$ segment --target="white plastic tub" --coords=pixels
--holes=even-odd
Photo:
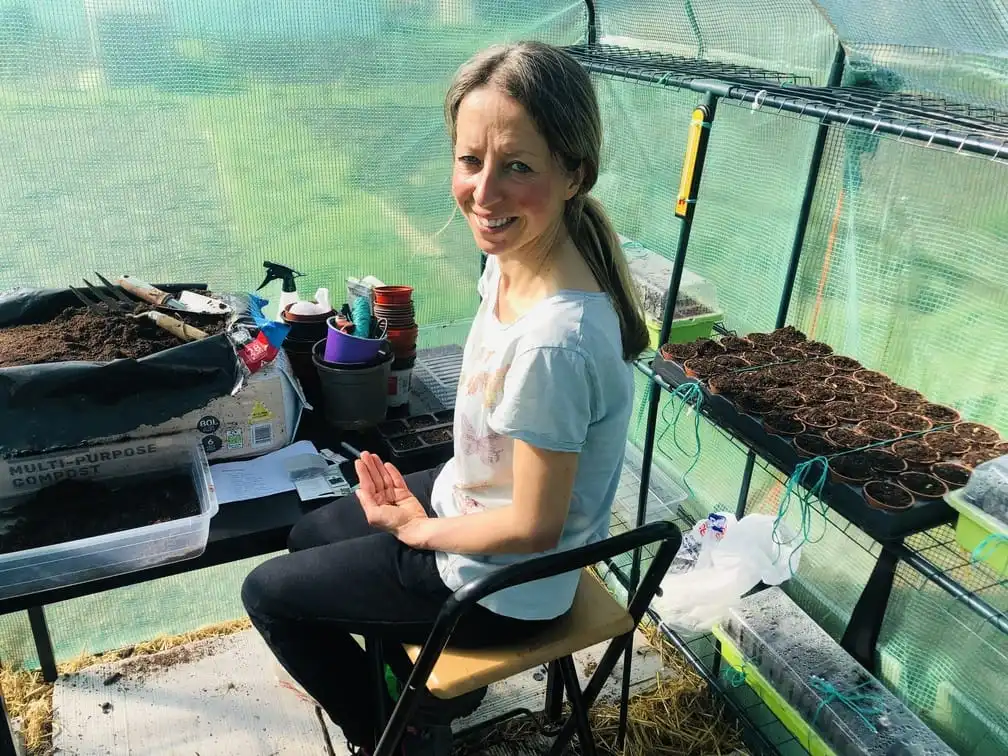
[[[0,485],[0,519],[9,507],[26,499],[53,480],[52,475],[35,475],[32,470],[58,470],[59,477],[89,477],[95,480],[134,482],[141,478],[147,484],[157,486],[157,477],[188,470],[200,507],[200,514],[158,524],[0,555],[0,600],[77,584],[196,557],[203,553],[208,539],[210,520],[219,510],[207,459],[201,445],[190,436],[168,436],[121,444],[115,444],[23,460],[2,460],[9,477],[6,487]],[[20,488],[16,491],[11,490],[11,482],[16,479]]]

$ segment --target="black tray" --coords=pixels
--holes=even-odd
[[[416,466],[419,460],[429,461],[432,465],[445,460],[452,455],[454,447],[453,431],[454,409],[446,409],[436,412],[411,415],[407,417],[387,420],[379,424],[377,428],[378,433],[391,461],[395,463],[408,463],[412,466]],[[431,435],[442,436],[442,440],[430,439]]]
[[[822,490],[822,501],[877,541],[895,540],[951,522],[956,514],[943,500],[924,500],[916,498],[910,508],[902,511],[887,511],[874,508],[865,500],[861,487],[834,480],[829,476]],[[721,395],[710,392],[704,384],[686,375],[679,363],[663,360],[659,354],[653,361],[654,372],[674,388],[685,383],[697,383],[705,395],[701,413],[736,437],[756,453],[790,476],[798,464],[806,460],[798,454],[790,438],[768,433],[758,417],[741,412],[734,404]]]

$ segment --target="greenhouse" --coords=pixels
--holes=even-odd
[[[1008,6],[1001,0],[539,0],[0,0],[0,755],[512,754],[982,756],[1008,752],[1008,132]]]

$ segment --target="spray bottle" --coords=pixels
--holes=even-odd
[[[267,286],[272,280],[282,279],[282,289],[279,301],[279,305],[275,319],[279,321],[282,313],[288,305],[299,300],[295,279],[304,275],[287,266],[265,260],[263,267],[267,269],[264,281],[256,290],[260,290]]]

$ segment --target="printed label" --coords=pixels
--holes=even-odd
[[[254,423],[272,419],[273,415],[262,401],[257,400],[254,405],[251,413],[249,417],[250,422]]]
[[[250,429],[252,447],[256,447],[267,446],[273,443],[273,424],[268,422],[264,423],[253,424]]]
[[[21,488],[27,486],[48,485],[64,479],[89,477],[97,474],[104,463],[155,453],[158,449],[156,442],[146,442],[137,445],[108,451],[98,451],[82,452],[76,454],[31,461],[11,461],[6,464],[7,472],[13,488]]]
[[[225,436],[225,444],[229,450],[235,450],[243,448],[243,434],[242,429],[238,426],[230,426],[226,429]]]
[[[208,455],[218,451],[222,448],[223,444],[222,440],[220,437],[211,434],[203,437],[202,444],[205,451]]]
[[[200,433],[207,434],[212,434],[217,432],[221,424],[219,419],[213,416],[208,415],[201,418],[197,424],[197,428]]]

